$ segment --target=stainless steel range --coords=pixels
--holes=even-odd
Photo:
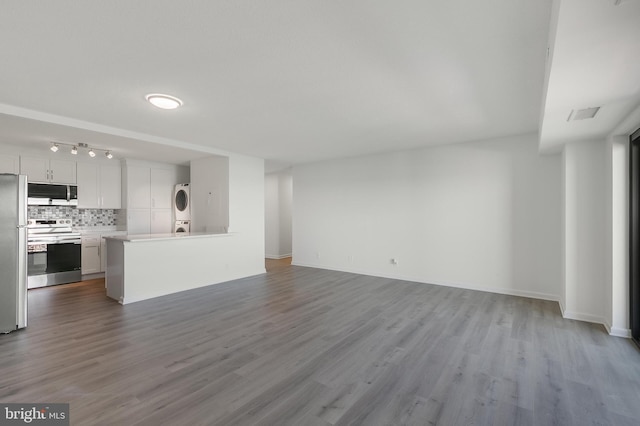
[[[72,221],[68,219],[56,219],[52,220],[42,219],[28,219],[27,224],[27,250],[28,264],[27,268],[28,282],[28,288],[34,288],[80,281],[81,277],[81,233],[72,231]]]

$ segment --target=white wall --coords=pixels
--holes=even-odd
[[[229,226],[229,158],[222,156],[210,156],[204,158],[191,161],[191,181],[190,185],[191,205],[191,230],[198,232],[206,231],[215,232],[220,232]]]
[[[265,174],[265,243],[266,257],[276,259],[292,256],[292,177],[290,171],[283,172]]]
[[[479,289],[557,300],[562,277],[561,256],[561,162],[560,156],[542,157],[538,155],[536,134],[490,141],[452,145],[296,166],[293,171],[293,260],[294,264],[408,279],[415,281]],[[392,258],[398,259],[397,266],[390,263]]]
[[[264,160],[259,158],[237,155],[229,155],[229,231],[235,233],[236,249],[232,250],[233,260],[230,268],[245,268],[247,275],[255,274],[256,269],[265,272],[265,233],[264,210],[265,206],[264,189]]]
[[[606,230],[607,204],[606,146],[604,141],[585,141],[572,143],[565,146],[563,158],[564,162],[564,252],[565,263],[564,267],[565,279],[563,313],[565,317],[607,324],[606,318],[610,315],[611,295],[607,288],[607,234]]]
[[[236,277],[254,275],[260,272],[265,272],[264,261],[265,254],[264,213],[264,160],[253,157],[231,154],[227,156],[214,156],[191,161],[191,185],[192,217],[196,231],[207,231],[218,232],[223,219],[229,232],[234,232],[233,245],[226,246],[225,263],[227,269],[234,272]],[[202,253],[199,260],[213,264],[218,261],[212,257],[216,255],[212,253]]]
[[[267,258],[280,258],[280,222],[279,181],[277,173],[265,174],[265,254]]]
[[[293,192],[293,181],[290,169],[289,171],[280,174],[279,184],[280,218],[280,256],[291,256],[292,252],[292,214]]]

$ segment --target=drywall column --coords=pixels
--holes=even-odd
[[[629,264],[628,260],[629,246],[629,207],[628,203],[629,185],[629,163],[628,136],[616,136],[607,139],[607,196],[609,200],[607,215],[607,259],[608,295],[607,299],[609,311],[607,316],[605,325],[613,336],[630,337],[629,324]]]
[[[191,230],[198,232],[223,232],[229,225],[229,158],[224,156],[211,156],[191,161],[191,182],[190,186],[191,200]]]
[[[285,172],[273,173],[265,175],[265,249],[267,258],[279,259],[291,256],[292,250],[292,179],[290,170]]]
[[[224,264],[225,269],[240,271],[248,276],[264,272],[265,237],[264,232],[264,160],[259,158],[231,154],[227,156],[213,156],[191,161],[191,185],[192,223],[194,231],[224,232],[224,227],[235,234],[234,243],[225,256],[230,260]],[[205,263],[210,253],[202,253],[201,260]]]
[[[561,298],[561,305],[564,317],[605,324],[608,308],[606,265],[606,182],[605,162],[606,154],[604,141],[586,141],[565,145],[563,156],[564,164],[563,170],[564,218],[564,292]]]
[[[280,218],[279,183],[278,174],[273,173],[265,175],[265,256],[268,258],[279,258],[280,252]]]
[[[278,181],[279,203],[279,219],[280,257],[289,257],[292,253],[292,176],[290,171],[280,173]]]

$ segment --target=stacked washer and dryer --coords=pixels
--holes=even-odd
[[[190,232],[191,213],[190,212],[190,192],[189,183],[184,184],[179,184],[175,185],[174,198],[175,220],[174,233]]]

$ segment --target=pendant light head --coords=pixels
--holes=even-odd
[[[145,96],[146,100],[156,107],[163,109],[175,109],[183,105],[183,101],[176,97],[164,94],[154,93],[156,94],[149,94]]]
[[[77,146],[74,145],[71,150],[72,151],[70,151],[72,155],[77,155],[78,153],[78,151]]]
[[[57,152],[59,148],[59,145],[56,143],[52,143],[51,147],[50,148],[51,151],[53,152]]]
[[[93,149],[90,149],[88,153],[91,158],[92,156],[92,158],[96,156],[95,151],[94,153]]]
[[[110,151],[106,151],[105,154],[105,155],[108,159],[112,159],[113,157],[113,156]]]

